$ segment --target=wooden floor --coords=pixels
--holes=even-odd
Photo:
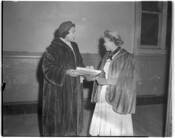
[[[138,106],[137,109],[136,114],[133,115],[133,124],[135,136],[147,136],[158,137],[163,136],[165,116],[165,108],[161,105],[148,105],[146,106]]]
[[[155,105],[143,105],[137,106],[136,110],[136,114],[132,115],[133,120],[134,134],[134,136],[144,136],[155,137],[159,137],[163,136],[165,113],[165,109],[163,105],[161,104],[157,104]],[[3,136],[36,136],[36,137],[40,136],[39,130],[38,115],[39,114],[21,114],[17,115],[3,115],[2,120],[3,121],[2,126]],[[89,136],[88,130],[93,110],[87,109],[85,110],[84,111],[84,125],[83,130],[81,134],[81,136]]]

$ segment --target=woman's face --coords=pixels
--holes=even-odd
[[[76,37],[75,32],[75,30],[76,32],[75,27],[73,27],[69,30],[69,34],[67,35],[66,35],[65,39],[70,42],[74,42]]]
[[[104,45],[107,51],[112,51],[117,48],[116,47],[116,46],[113,41],[110,41],[109,38],[104,37]]]

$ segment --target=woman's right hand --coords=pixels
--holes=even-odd
[[[98,75],[95,79],[98,83],[100,85],[108,85],[108,80],[104,78],[100,78]]]
[[[66,74],[72,77],[76,77],[82,75],[80,74],[73,69],[68,69],[66,72]]]

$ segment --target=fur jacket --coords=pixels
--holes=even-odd
[[[136,77],[135,64],[134,55],[131,54],[126,51],[127,50],[121,49],[117,55],[113,58],[110,64],[108,75],[109,80],[110,79],[113,79],[114,84],[112,85],[108,85],[105,96],[106,101],[111,105],[112,105],[114,111],[120,114],[131,114],[135,113],[136,101]],[[94,85],[91,98],[91,102],[98,102],[99,100],[101,89],[102,86],[100,84],[99,86],[97,82],[94,82]],[[104,57],[101,64],[100,69],[102,72],[99,76],[104,78],[105,76],[103,69],[106,62],[108,58],[109,54],[109,52],[107,52]]]

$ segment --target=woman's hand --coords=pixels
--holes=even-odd
[[[96,78],[90,75],[84,75],[85,79],[88,81],[94,81],[95,79]]]
[[[76,77],[81,75],[81,74],[77,72],[73,69],[68,69],[66,72],[66,74],[72,77]]]
[[[95,78],[99,85],[107,85],[108,84],[108,80],[104,78],[97,77]]]

